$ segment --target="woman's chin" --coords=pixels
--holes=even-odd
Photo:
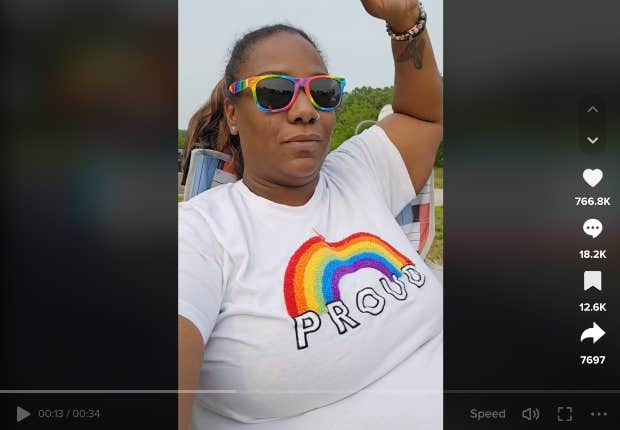
[[[291,161],[287,169],[287,173],[291,176],[298,178],[307,178],[312,177],[317,174],[320,169],[321,165],[320,161],[314,158],[309,157],[307,158],[297,158]]]

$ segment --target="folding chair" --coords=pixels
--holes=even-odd
[[[200,193],[215,186],[230,182],[234,182],[238,179],[235,174],[231,173],[230,161],[231,157],[227,154],[218,151],[207,149],[193,149],[190,155],[189,164],[185,178],[184,200],[186,201]]]
[[[419,191],[414,199],[397,215],[396,219],[399,224],[418,253],[423,259],[428,254],[435,236],[434,181],[432,173],[423,188]]]

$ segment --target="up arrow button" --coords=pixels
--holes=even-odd
[[[580,101],[578,107],[578,133],[577,140],[581,150],[587,154],[599,154],[605,151],[606,147],[606,111],[605,102],[601,97],[592,95],[583,97]]]

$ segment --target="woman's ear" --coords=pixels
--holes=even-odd
[[[225,114],[227,122],[231,135],[238,135],[239,131],[238,131],[236,111],[235,107],[227,97],[224,102],[224,106]]]

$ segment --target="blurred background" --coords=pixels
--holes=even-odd
[[[177,362],[177,209],[167,196],[173,195],[176,187],[173,171],[176,161],[169,145],[176,135],[177,109],[177,2],[160,0],[136,1],[113,0],[45,2],[27,0],[3,3],[1,16],[3,32],[2,90],[3,193],[0,271],[2,280],[0,292],[1,386],[2,390],[70,390],[175,389]],[[106,419],[124,423],[119,427],[174,427],[176,423],[176,396],[171,394],[123,396],[111,394],[20,394],[3,392],[14,418],[16,404],[32,411],[39,405],[64,408],[88,405],[107,410]]]

